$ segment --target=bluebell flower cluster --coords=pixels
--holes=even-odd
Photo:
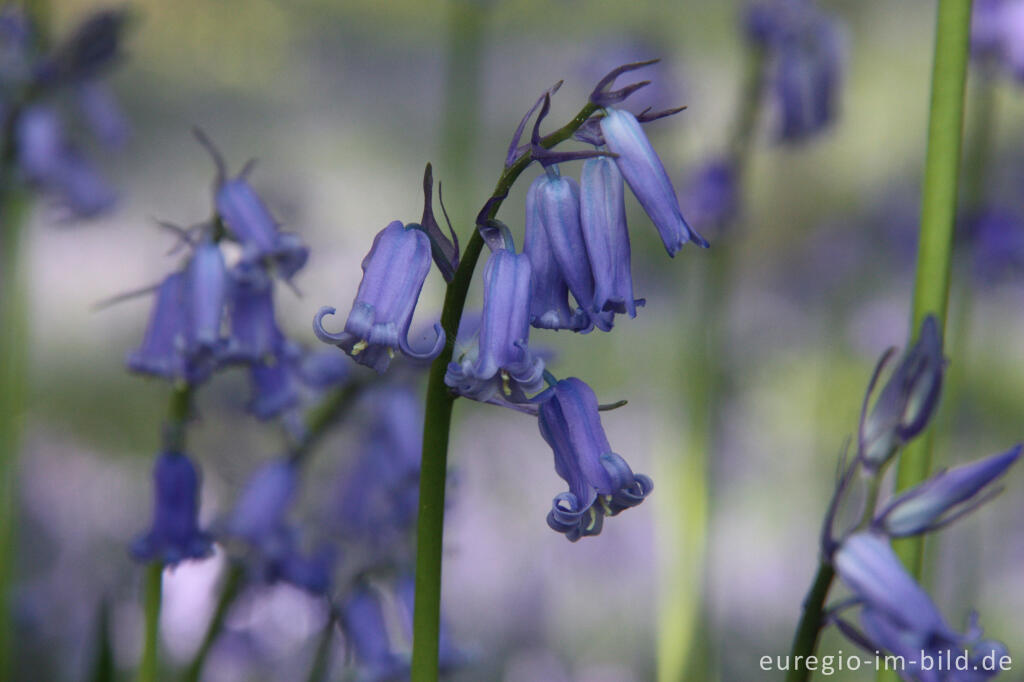
[[[92,217],[111,207],[116,195],[81,146],[73,141],[86,133],[103,145],[117,147],[128,135],[127,121],[102,78],[120,58],[127,15],[123,10],[100,10],[86,18],[62,41],[52,46],[44,44],[37,29],[20,7],[9,4],[0,7],[0,131],[0,156],[13,160],[18,177],[55,201],[71,217]],[[69,100],[74,108],[68,112],[61,104]]]
[[[775,133],[782,142],[796,142],[807,138],[825,129],[836,119],[844,52],[842,32],[836,19],[820,9],[810,0],[761,0],[749,4],[743,18],[747,39],[758,49],[762,50],[766,59],[767,83],[775,104],[776,118]]]
[[[887,469],[902,447],[926,430],[938,403],[944,368],[941,334],[934,316],[924,319],[915,344],[901,357],[869,412],[868,408],[874,388],[894,351],[883,354],[865,396],[856,456],[843,473],[825,521],[822,552],[854,596],[830,611],[830,619],[849,639],[869,652],[880,651],[918,661],[922,655],[963,660],[962,670],[907,670],[908,678],[924,682],[944,680],[983,680],[995,676],[1001,669],[982,662],[1008,655],[1002,643],[981,639],[981,631],[973,621],[965,634],[950,627],[925,591],[909,575],[890,546],[890,539],[907,537],[940,530],[993,498],[999,491],[998,482],[1021,456],[1022,446],[965,465],[935,473],[930,479],[897,494],[884,504],[867,506],[863,520],[844,532],[836,529],[839,508],[861,471],[860,479],[878,490]],[[847,613],[858,610],[858,620],[854,623]]]
[[[971,24],[971,43],[972,55],[975,59],[990,60],[996,63],[1000,69],[1011,76],[1019,83],[1024,83],[1024,3],[1020,0],[974,0]]]
[[[573,541],[600,532],[604,519],[642,502],[654,486],[648,477],[636,474],[610,446],[601,427],[597,400],[592,389],[579,379],[557,380],[547,369],[542,356],[530,347],[530,328],[573,331],[612,330],[615,314],[634,316],[645,301],[635,297],[631,269],[631,248],[625,208],[625,189],[628,185],[656,228],[670,257],[690,241],[707,248],[708,244],[685,220],[669,175],[644,132],[643,124],[677,113],[680,109],[632,114],[622,104],[647,81],[614,88],[618,76],[655,62],[641,62],[620,66],[601,79],[590,95],[589,117],[572,131],[576,139],[592,146],[592,150],[556,152],[539,132],[559,83],[543,94],[520,121],[506,155],[506,171],[536,161],[544,170],[527,189],[523,249],[520,253],[510,229],[492,217],[508,193],[494,195],[486,202],[476,221],[480,236],[490,250],[483,277],[483,308],[475,335],[454,340],[444,380],[455,395],[507,407],[538,416],[542,435],[554,450],[556,470],[570,486],[556,498],[547,523]],[[407,332],[432,259],[448,282],[458,260],[457,243],[444,242],[431,213],[430,167],[424,181],[425,207],[422,223],[392,222],[378,234],[362,265],[363,277],[342,332],[325,331],[322,320],[336,309],[324,306],[313,320],[314,331],[321,340],[340,347],[357,362],[384,372],[397,352],[414,359],[435,359],[446,345],[445,331],[437,324],[434,346],[420,351],[411,349]],[[562,172],[566,163],[584,161],[579,182]],[[520,143],[532,117],[534,121],[528,144]],[[369,505],[361,504],[349,515],[358,517]],[[346,499],[367,499],[372,489]]]

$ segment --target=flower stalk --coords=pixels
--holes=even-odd
[[[445,384],[445,375],[453,354],[456,336],[472,277],[484,243],[479,230],[474,230],[462,256],[462,260],[446,290],[440,322],[446,335],[445,346],[430,368],[426,399],[418,516],[413,631],[412,682],[435,682],[438,678],[438,663],[443,529],[448,446],[454,396]],[[480,217],[481,224],[495,219],[502,202],[519,176],[533,160],[532,151],[527,151],[504,170],[497,182],[487,209]],[[541,139],[541,146],[548,149],[570,138],[599,107],[589,101],[568,124]]]

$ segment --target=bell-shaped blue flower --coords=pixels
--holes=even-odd
[[[896,450],[923,431],[934,413],[940,395],[945,362],[943,356],[941,335],[935,317],[930,315],[922,322],[918,340],[904,356],[889,378],[874,406],[861,427],[860,448],[866,466],[875,470],[892,457]]]
[[[979,494],[1004,475],[1020,456],[1022,446],[1018,445],[1005,452],[985,458],[972,463],[941,472],[898,496],[888,505],[874,522],[875,529],[893,537],[902,537],[927,532],[946,525],[972,510],[992,496],[987,494],[978,499]]]
[[[444,382],[462,395],[485,402],[499,392],[524,402],[527,394],[538,391],[543,385],[544,361],[530,351],[527,345],[530,327],[529,322],[531,298],[531,265],[527,256],[501,248],[490,257],[484,270],[484,298],[482,319],[477,343],[473,351],[449,364]]]
[[[248,405],[249,412],[259,419],[264,420],[269,419],[298,404],[301,398],[299,384],[298,365],[301,361],[301,349],[289,342],[283,340],[271,355],[250,364],[249,369],[252,396]]]
[[[349,541],[359,541],[385,549],[393,548],[395,537],[405,537],[415,523],[418,505],[419,480],[422,446],[423,406],[416,394],[408,386],[391,386],[368,393],[365,408],[370,416],[366,432],[362,439],[357,460],[340,481],[333,511],[339,533]]]
[[[684,194],[684,204],[693,223],[701,228],[708,227],[714,229],[719,229],[737,214],[739,206],[737,172],[733,165],[725,158],[712,158],[700,165],[692,174]]]
[[[223,345],[223,324],[230,278],[220,248],[213,240],[206,238],[196,245],[184,274],[184,302],[187,313],[187,333],[186,342],[189,352],[219,352]]]
[[[623,458],[612,451],[601,424],[596,396],[587,384],[575,377],[560,381],[536,399],[539,403],[539,425],[542,436],[553,450],[556,471],[569,485],[569,491],[556,496],[547,520],[551,528],[566,535],[569,540],[576,541],[581,537],[600,534],[604,516],[614,516],[625,509],[640,504],[653,488],[653,483],[647,476],[633,473]]]
[[[276,323],[273,299],[273,288],[271,279],[259,268],[236,268],[228,303],[230,322],[230,335],[225,353],[231,360],[254,362],[262,361],[273,356],[285,338]]]
[[[382,596],[370,585],[361,582],[355,586],[341,604],[340,620],[347,644],[353,653],[360,670],[357,679],[361,682],[395,682],[409,676],[409,659],[395,652],[387,623]]]
[[[981,630],[974,625],[964,635],[949,627],[930,598],[908,573],[884,537],[871,532],[861,532],[847,537],[833,557],[833,565],[842,580],[853,593],[856,603],[861,609],[860,622],[864,632],[858,632],[844,621],[839,621],[841,629],[871,650],[885,651],[919,660],[923,653],[932,656],[951,654],[955,656],[970,650],[972,660],[987,654],[1004,652],[1005,648],[997,642],[980,641]],[[922,671],[917,679],[928,682],[952,679],[933,671]],[[971,676],[964,679],[985,679]]]
[[[568,288],[578,304],[590,318],[592,324],[605,332],[612,328],[613,314],[593,312],[594,292],[594,279],[585,241],[580,214],[580,187],[572,178],[560,176],[556,167],[548,167],[545,174],[536,179],[535,209],[546,234],[549,246]]]
[[[393,221],[377,235],[370,251],[362,262],[363,276],[351,310],[342,333],[330,333],[323,328],[322,319],[336,311],[331,307],[321,308],[313,322],[314,332],[321,341],[337,345],[358,362],[382,372],[387,368],[396,348],[409,357],[419,360],[430,360],[437,356],[444,346],[445,336],[440,324],[435,324],[436,340],[431,349],[421,352],[414,350],[409,343],[408,334],[416,304],[432,262],[430,241],[421,230],[404,227],[399,221]]]
[[[693,241],[704,248],[708,243],[688,225],[682,215],[674,188],[660,159],[655,152],[637,120],[631,113],[620,109],[608,108],[606,116],[600,120],[600,128],[608,149],[617,155],[615,161],[622,175],[657,229],[669,255],[674,256],[686,242]]]
[[[623,178],[614,161],[607,156],[587,159],[583,164],[580,187],[580,208],[582,229],[594,281],[594,296],[591,308],[594,313],[608,312],[627,313],[632,317],[636,317],[636,307],[644,302],[634,300],[630,258],[630,244],[625,212]]]
[[[187,352],[186,339],[189,324],[185,301],[185,274],[177,272],[166,277],[157,289],[155,303],[140,347],[128,355],[127,362],[129,369],[136,372],[158,376],[173,381],[182,380],[191,383],[199,383],[209,377],[216,365],[214,357],[208,354],[195,355]]]
[[[541,218],[537,196],[540,186],[547,180],[541,175],[532,184],[527,192],[524,253],[530,260],[532,275],[532,294],[530,308],[530,321],[534,327],[546,329],[570,329],[576,331],[584,331],[592,328],[589,318],[581,308],[571,309],[568,296],[569,289],[556,258]]]
[[[244,171],[241,176],[222,182],[217,190],[215,200],[218,214],[235,237],[243,246],[243,260],[253,263],[267,261],[274,263],[281,276],[288,281],[308,261],[308,249],[296,235],[279,231],[277,222],[245,177]]]
[[[172,566],[183,560],[202,558],[212,554],[211,537],[198,528],[198,508],[199,478],[194,466],[186,455],[176,452],[164,452],[157,458],[153,473],[155,491],[151,529],[136,539],[131,546],[131,553],[138,561],[156,561]]]

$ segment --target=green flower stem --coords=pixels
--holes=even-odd
[[[950,276],[964,109],[964,98],[972,0],[940,0],[938,7],[928,140],[922,202],[921,226],[912,312],[911,334],[915,336],[925,316],[935,314],[941,328],[945,327],[950,285]],[[930,428],[908,446],[898,463],[897,490],[903,490],[924,480],[929,475],[934,430]],[[894,548],[913,575],[920,578],[923,561],[923,538],[917,537],[897,541]]]
[[[0,194],[0,359],[0,472],[0,679],[13,674],[14,633],[10,621],[10,587],[13,582],[16,553],[17,506],[16,481],[23,423],[25,416],[27,392],[28,338],[26,275],[23,262],[23,229],[29,206],[28,198],[13,189]],[[0,171],[0,184],[8,180]]]
[[[153,561],[146,567],[144,582],[144,603],[145,623],[144,646],[137,677],[138,682],[158,682],[159,678],[158,646],[159,632],[159,624],[162,596],[162,578],[164,567],[161,561]]]
[[[159,645],[159,625],[162,597],[162,577],[164,566],[163,561],[154,561],[147,566],[144,581],[144,592],[143,601],[145,629],[144,633],[143,650],[137,676],[138,682],[156,682],[159,677],[158,649]],[[163,448],[167,451],[184,452],[186,444],[185,439],[187,422],[191,415],[193,388],[189,383],[181,382],[174,386],[171,393],[163,436]]]
[[[804,660],[816,650],[822,628],[825,602],[834,577],[834,570],[831,565],[823,560],[819,565],[813,584],[805,599],[803,614],[795,635],[790,657],[791,667],[786,677],[786,682],[804,682],[810,679],[811,671],[804,665],[792,665],[793,661]],[[804,658],[797,659],[797,655]]]
[[[452,280],[447,287],[440,321],[446,335],[446,345],[431,366],[427,387],[418,512],[413,643],[411,670],[413,682],[435,682],[438,678],[438,648],[445,489],[449,435],[454,398],[443,380],[453,353],[457,331],[474,271],[484,244],[479,232],[475,228]],[[500,198],[492,203],[484,219],[494,219],[504,198],[516,180],[532,160],[532,155],[528,152],[501,174],[492,195]],[[549,148],[568,139],[599,107],[588,102],[570,122],[541,140],[542,147]]]
[[[671,682],[682,679],[712,679],[717,654],[714,650],[714,622],[705,627],[693,627],[698,618],[710,619],[710,615],[700,613],[704,606],[699,599],[688,600],[691,608],[685,608],[679,601],[695,591],[702,592],[701,585],[706,573],[706,526],[711,513],[709,502],[714,485],[708,457],[713,452],[718,423],[717,417],[726,385],[722,312],[728,299],[733,267],[733,249],[720,245],[717,241],[700,264],[701,293],[693,297],[696,306],[685,315],[683,337],[692,339],[692,351],[686,359],[685,378],[680,384],[690,416],[688,465],[671,467],[673,491],[685,492],[690,504],[658,506],[658,514],[664,517],[662,524],[685,536],[671,538],[674,544],[682,542],[688,546],[687,553],[668,557],[663,590],[674,598],[662,600],[659,611],[657,680]],[[762,108],[764,84],[764,49],[752,46],[748,51],[738,96],[736,113],[726,146],[726,160],[735,175],[737,194],[741,193],[749,165]],[[726,239],[733,224],[716,225],[715,234]],[[694,328],[689,320],[699,320],[699,328]]]
[[[193,657],[182,678],[184,682],[194,682],[198,681],[207,657],[222,629],[228,613],[239,593],[244,582],[244,569],[240,563],[232,563],[229,568],[216,606],[200,646]]]

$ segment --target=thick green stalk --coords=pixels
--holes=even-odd
[[[940,0],[938,6],[927,151],[922,202],[921,225],[912,311],[911,333],[915,336],[925,316],[934,313],[941,327],[945,326],[949,294],[953,238],[960,160],[971,9],[972,0]],[[899,461],[897,485],[901,491],[922,481],[929,475],[934,430],[929,429],[908,446]],[[895,542],[895,549],[914,576],[921,576],[924,538],[916,537]]]
[[[810,678],[811,672],[805,665],[795,665],[795,661],[804,660],[816,650],[822,627],[825,601],[834,578],[834,571],[831,565],[822,560],[819,566],[814,582],[805,599],[803,613],[795,635],[790,657],[790,669],[786,677],[786,682],[804,682]]]
[[[444,382],[447,365],[451,361],[457,331],[474,271],[484,243],[478,230],[474,230],[462,256],[461,262],[446,290],[441,319],[447,340],[444,348],[431,366],[427,388],[418,512],[412,664],[412,682],[435,682],[438,677],[438,653],[445,488],[449,435],[454,397]],[[491,204],[485,219],[495,218],[503,200],[516,180],[533,159],[528,152],[501,174],[492,195],[499,198]],[[599,108],[589,101],[569,123],[542,139],[541,144],[548,149],[568,138]]]
[[[15,483],[25,410],[27,389],[28,339],[26,273],[23,268],[23,225],[29,209],[28,199],[13,189],[0,192],[0,467],[0,679],[13,674],[14,633],[11,625],[10,588],[14,578],[16,547],[17,487]],[[0,182],[7,180],[0,172]]]
[[[216,607],[200,645],[182,678],[184,682],[194,682],[198,681],[207,657],[221,630],[232,605],[240,592],[244,581],[244,569],[240,564],[232,563],[229,568]]]
[[[159,561],[153,561],[146,567],[144,582],[144,611],[145,617],[144,646],[137,677],[138,682],[158,682],[159,676],[158,647],[160,610],[161,612],[163,563]]]

